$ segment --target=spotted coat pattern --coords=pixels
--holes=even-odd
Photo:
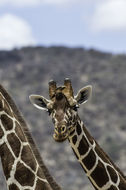
[[[72,118],[72,121],[74,124],[73,130],[69,136],[69,141],[72,148],[79,162],[86,173],[87,176],[96,190],[126,190],[126,179],[124,175],[122,173],[114,164],[111,160],[106,154],[100,147],[94,139],[89,133],[80,119],[78,115],[79,114],[75,115],[75,111],[73,116],[72,116],[72,112],[69,110],[66,114],[66,118],[70,120]]]
[[[40,167],[35,155],[34,154],[21,125],[21,124],[16,116],[8,102],[2,94],[1,92],[0,94],[0,155],[5,176],[7,184],[8,189],[11,190],[52,190],[52,189],[49,184],[45,177],[41,167]]]

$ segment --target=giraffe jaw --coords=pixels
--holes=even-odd
[[[62,142],[66,140],[68,138],[68,134],[67,133],[61,134],[63,135],[59,135],[55,133],[53,135],[53,139],[57,142]]]

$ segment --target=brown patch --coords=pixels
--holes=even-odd
[[[75,132],[75,130],[74,130],[70,132],[69,136],[73,135]]]
[[[93,151],[92,149],[87,156],[82,160],[83,164],[85,165],[88,170],[91,170],[95,164],[96,160],[96,156]]]
[[[4,101],[4,109],[6,113],[12,117],[13,117],[13,114],[7,101],[5,99]]]
[[[107,165],[107,169],[110,175],[111,179],[114,183],[116,183],[118,179],[118,177],[115,171],[112,167],[108,166]]]
[[[45,189],[51,190],[50,186],[48,186],[50,185],[38,179],[37,181],[35,190],[47,190]]]
[[[76,144],[77,140],[77,135],[75,135],[72,137],[72,141],[74,145]]]
[[[41,168],[39,166],[37,173],[38,177],[46,179],[45,178],[45,177]]]
[[[110,164],[110,162],[106,156],[105,157],[104,153],[97,143],[96,144],[95,151],[100,158],[105,162]]]
[[[4,172],[6,178],[7,180],[10,176],[10,172],[12,168],[12,166],[14,162],[14,158],[11,153],[6,144],[4,143],[1,147],[0,152],[2,164]]]
[[[4,110],[3,109],[3,105],[2,100],[3,99],[1,95],[0,96],[0,111]]]
[[[13,127],[13,122],[7,115],[3,114],[1,116],[1,120],[3,125],[6,130],[11,130]]]
[[[9,190],[20,190],[15,184],[11,184],[9,187]]]
[[[81,138],[78,148],[78,152],[79,150],[80,155],[83,155],[88,151],[89,147],[88,143],[84,136],[82,136],[82,140]]]
[[[112,185],[108,190],[119,190],[114,186]],[[122,190],[122,189],[121,188],[121,190]]]
[[[7,138],[8,141],[16,157],[18,157],[20,152],[21,144],[19,140],[14,133],[12,133],[8,135]]]
[[[27,165],[35,171],[36,169],[36,163],[35,159],[33,155],[33,153],[30,148],[28,144],[27,146],[24,146],[22,152],[21,156],[21,160]]]
[[[0,127],[0,137],[1,139],[4,135],[4,133],[1,127],[1,124]]]
[[[22,142],[26,142],[27,141],[25,136],[22,130],[20,125],[16,122],[15,121],[16,126],[15,131],[17,135]]]
[[[126,190],[126,180],[125,180],[121,178],[120,181],[119,187],[117,187],[121,190]]]
[[[22,164],[23,163],[18,162],[17,167],[17,169],[15,173],[15,179],[23,186],[33,186],[35,178],[34,174],[27,168]]]
[[[77,123],[76,127],[76,131],[79,136],[82,132],[81,126]]]
[[[99,161],[97,166],[92,173],[91,176],[94,180],[98,186],[98,187],[102,188],[109,180],[109,178],[107,174],[106,170],[102,162],[101,164],[101,161]]]

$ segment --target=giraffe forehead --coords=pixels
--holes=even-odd
[[[64,111],[69,107],[69,103],[65,97],[64,97],[60,100],[55,99],[53,108],[57,111],[61,111],[60,110]]]
[[[69,89],[65,86],[60,86],[56,88],[53,94],[51,99],[53,100],[54,96],[55,95],[60,94],[64,95],[68,100],[70,97],[74,97],[70,94],[70,90],[67,90]]]
[[[51,99],[52,99],[55,93],[59,91],[62,91],[65,96],[66,94],[66,97],[70,98],[72,96],[73,98],[73,90],[72,86],[71,81],[69,78],[65,78],[64,83],[64,85],[62,86],[57,87],[57,85],[55,81],[53,80],[52,79],[49,83],[49,95]]]
[[[58,89],[53,97],[51,101],[51,107],[56,110],[59,108],[60,109],[64,109],[64,111],[69,109],[69,108],[71,109],[72,107],[77,105],[77,102],[72,95],[71,98],[69,95],[68,97],[66,93],[63,93],[65,92],[61,89]]]
[[[67,92],[67,88],[64,86],[60,86],[56,89],[55,93],[56,95],[61,94],[63,94],[61,95],[67,98],[65,99],[69,99],[69,97],[70,97]]]

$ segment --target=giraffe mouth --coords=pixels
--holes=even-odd
[[[61,134],[54,133],[53,136],[54,140],[57,142],[61,142],[65,141],[68,137],[68,134],[67,133]]]

